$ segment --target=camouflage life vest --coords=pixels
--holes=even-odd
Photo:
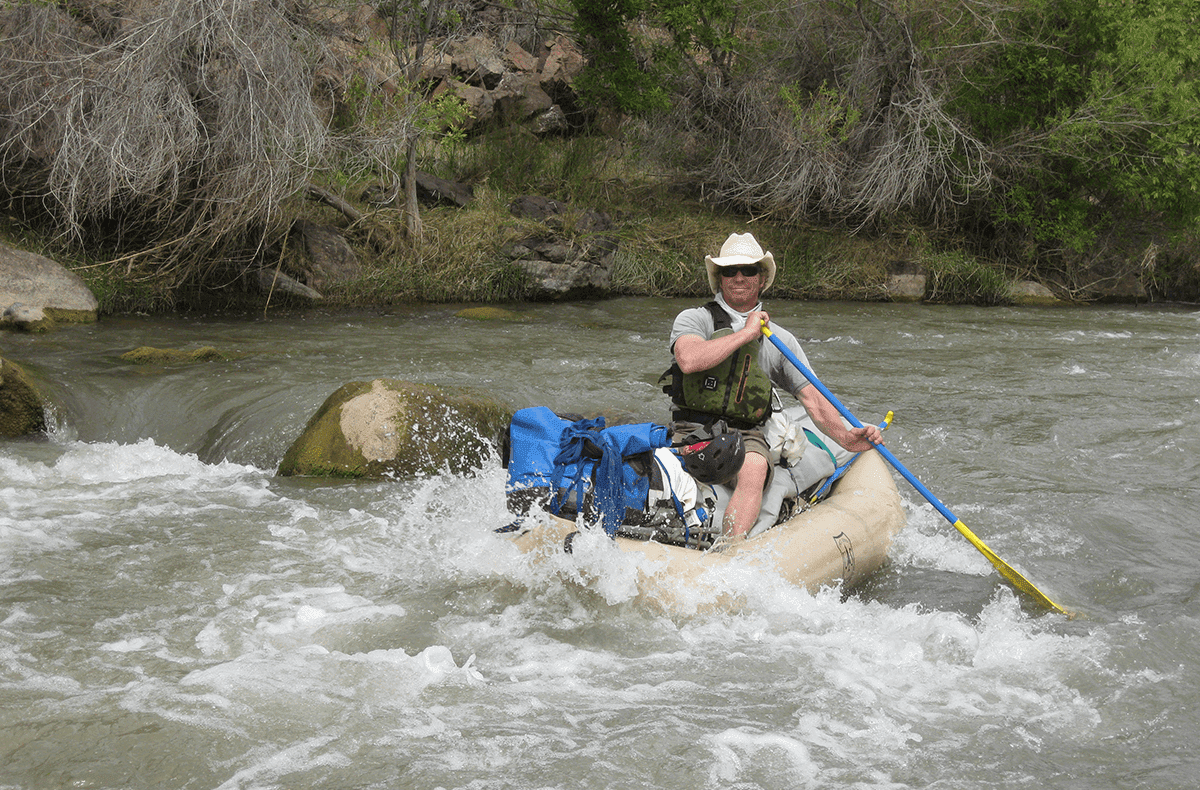
[[[723,418],[736,427],[754,427],[766,420],[772,409],[772,383],[756,362],[761,340],[739,348],[719,364],[707,370],[684,374],[675,362],[660,378],[660,383],[670,377],[670,382],[662,388],[673,400],[685,419],[707,416],[713,419]],[[713,317],[715,329],[712,338],[733,333],[730,318],[717,302],[713,301],[705,305]]]

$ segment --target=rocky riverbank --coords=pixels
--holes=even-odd
[[[433,108],[448,97],[455,110],[420,133],[433,142],[417,161],[440,173],[417,172],[414,189],[431,232],[412,231],[398,184],[370,168],[353,176],[322,156],[308,183],[283,195],[278,221],[247,249],[189,252],[186,259],[161,260],[131,237],[123,249],[61,261],[89,278],[101,302],[45,259],[16,250],[0,252],[13,268],[0,271],[0,322],[11,328],[45,332],[61,321],[94,320],[97,313],[213,306],[204,299],[226,299],[229,306],[263,310],[280,305],[394,303],[408,301],[482,302],[605,298],[612,295],[704,295],[704,282],[692,270],[714,243],[753,220],[764,243],[786,262],[774,297],[1031,304],[1108,301],[1133,302],[1180,298],[1163,286],[1151,244],[1143,260],[1081,265],[1066,276],[1040,276],[1026,263],[1019,279],[1003,273],[1002,264],[934,250],[919,227],[895,232],[916,242],[860,239],[829,229],[796,230],[761,218],[731,217],[685,175],[657,162],[653,174],[641,169],[630,119],[589,109],[575,89],[587,60],[570,38],[496,9],[482,11],[473,36],[430,39],[418,47],[396,48],[388,18],[368,3],[318,11],[323,56],[314,72],[302,72],[317,128],[348,131],[370,121],[368,109],[407,107],[415,100]],[[982,299],[946,286],[965,269],[988,274]],[[0,233],[55,235],[12,208],[11,226],[0,223]],[[148,23],[150,10],[129,8],[108,20],[127,27]],[[84,39],[98,34],[100,17],[64,20]],[[148,140],[169,137],[156,118],[146,118]],[[449,128],[459,143],[452,154],[434,138]],[[975,249],[968,240],[940,240],[939,249]],[[180,66],[189,85],[201,80],[191,61]],[[376,105],[354,105],[366,94]],[[946,258],[958,268],[947,277]],[[180,276],[189,266],[201,274]],[[810,253],[812,240],[824,249]]]

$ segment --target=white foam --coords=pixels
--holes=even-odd
[[[148,637],[133,637],[99,645],[101,650],[120,653],[128,653],[146,650],[156,645],[155,640]]]
[[[1004,587],[977,618],[843,597],[837,588],[809,594],[768,571],[733,562],[679,594],[684,608],[667,616],[642,603],[637,595],[637,574],[656,572],[652,562],[616,550],[600,533],[581,536],[573,553],[539,565],[492,532],[503,522],[503,471],[300,493],[250,466],[208,465],[152,445],[104,448],[129,467],[65,480],[66,468],[82,470],[86,447],[69,448],[76,467],[18,461],[9,488],[44,536],[13,539],[48,545],[81,529],[114,530],[114,525],[145,516],[148,534],[130,533],[151,548],[172,545],[160,533],[182,522],[240,555],[235,566],[220,557],[162,554],[168,564],[182,556],[189,575],[166,590],[168,604],[159,612],[158,601],[100,620],[85,660],[94,674],[83,683],[26,655],[0,652],[21,690],[43,691],[63,698],[63,705],[108,705],[196,734],[212,731],[235,755],[220,776],[227,787],[288,786],[296,776],[321,775],[356,758],[364,743],[390,757],[396,751],[432,776],[450,777],[481,765],[515,771],[529,786],[553,785],[563,762],[588,763],[596,742],[640,757],[670,763],[671,753],[656,751],[687,737],[697,785],[888,787],[916,753],[933,754],[983,728],[1026,722],[1020,738],[1043,739],[1096,727],[1098,705],[1068,681],[1075,667],[1097,653],[1096,639],[1060,636],[1026,616]],[[987,562],[925,503],[906,501],[910,524],[895,543],[893,564],[983,575],[992,572]],[[38,645],[37,607],[5,613],[0,640]],[[53,515],[33,504],[56,474],[76,503]],[[132,469],[156,463],[161,472],[145,489]],[[109,499],[93,509],[79,507],[88,494],[102,492]],[[610,783],[640,776],[637,767],[617,768]],[[718,596],[739,600],[738,608],[709,611]],[[135,558],[122,559],[124,575],[141,572]]]
[[[727,785],[745,780],[749,765],[758,765],[773,758],[781,760],[786,767],[784,771],[794,786],[810,786],[817,776],[818,768],[814,763],[805,744],[796,739],[775,733],[755,733],[740,729],[731,729],[720,733],[710,738],[714,764],[710,770],[710,780],[716,785]]]
[[[219,786],[218,790],[242,790],[246,788],[279,786],[280,780],[289,775],[334,766],[347,766],[351,764],[350,758],[336,750],[325,751],[326,747],[337,739],[333,734],[306,739],[282,749],[266,746],[257,748],[252,765],[241,769]]]

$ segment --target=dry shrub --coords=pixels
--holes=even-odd
[[[47,209],[63,236],[71,242],[98,241],[119,248],[140,248],[159,262],[159,276],[191,255],[216,258],[227,245],[242,245],[277,218],[283,201],[297,192],[320,160],[325,130],[310,94],[311,79],[296,42],[310,39],[275,3],[250,0],[170,0],[131,5],[108,17],[105,5],[88,6],[73,16],[60,6],[38,3],[9,4],[0,10],[0,77],[7,89],[0,95],[0,161],[3,193]]]
[[[945,107],[952,75],[973,49],[963,48],[961,56],[939,52],[934,63],[929,42],[953,34],[954,23],[914,4],[880,2],[855,4],[801,3],[770,8],[747,21],[735,66],[725,75],[705,66],[680,74],[675,86],[675,110],[651,138],[672,147],[664,152],[705,182],[710,198],[783,221],[814,220],[863,228],[900,211],[936,222],[949,216],[973,193],[986,188],[990,180],[989,153]]]

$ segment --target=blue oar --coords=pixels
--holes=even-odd
[[[1071,614],[1055,603],[1023,576],[997,555],[985,544],[933,494],[883,445],[876,445],[875,449],[936,509],[978,550],[985,556],[1004,578],[1020,591],[1026,593],[1042,606],[1070,616]],[[853,427],[862,428],[862,424],[776,336],[764,324],[761,331],[804,376],[839,412]]]

